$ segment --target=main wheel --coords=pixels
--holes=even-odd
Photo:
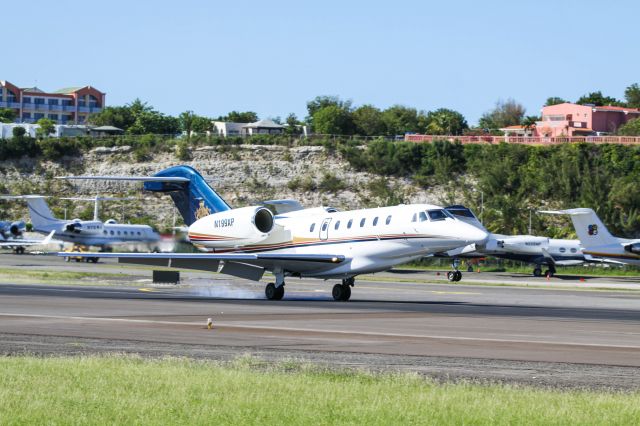
[[[554,276],[554,273],[550,270],[548,269],[544,271],[544,275],[545,277],[549,277],[549,278]]]
[[[540,277],[542,275],[542,271],[541,268],[535,268],[533,271],[533,275],[536,277]]]
[[[473,266],[469,265],[467,269],[467,272],[473,272],[474,270]]]
[[[285,293],[284,289],[284,285],[280,285],[282,286],[276,288],[276,292],[274,300],[282,300],[282,297],[283,299]]]
[[[462,278],[462,273],[458,270],[457,269],[454,273],[454,281],[457,282],[461,280]]]
[[[91,262],[96,263],[98,262],[99,258],[95,257],[89,259],[91,259]]]
[[[448,271],[447,273],[447,277],[448,281],[452,282],[456,281],[455,277],[456,277],[455,271]]]
[[[350,286],[341,284],[335,284],[332,290],[332,295],[335,301],[348,301],[351,295],[351,290]]]
[[[265,288],[265,295],[268,300],[276,300],[277,292],[277,290],[274,283],[269,283]]]

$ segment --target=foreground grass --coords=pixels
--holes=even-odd
[[[56,358],[12,357],[0,358],[0,424],[334,424],[638,424],[640,420],[640,394],[555,391],[499,385],[439,384],[410,375],[375,375],[363,373],[322,371],[318,368],[292,363],[266,367],[251,359],[242,359],[229,365],[175,359],[155,360],[113,356],[109,357]]]
[[[94,284],[111,280],[122,279],[123,274],[115,273],[76,272],[70,271],[56,271],[36,269],[18,268],[0,268],[0,282],[25,283],[69,284],[71,284],[75,281],[86,281],[87,283]]]

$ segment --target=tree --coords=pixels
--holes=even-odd
[[[225,116],[219,118],[219,121],[233,122],[240,123],[252,123],[258,121],[258,115],[254,112],[250,111],[242,112],[235,111],[231,111]]]
[[[130,106],[107,106],[99,113],[89,115],[88,122],[97,126],[113,126],[127,131],[135,122],[136,117],[134,115]]]
[[[523,128],[528,131],[532,129],[535,127],[537,122],[542,120],[537,116],[527,116],[523,118],[522,123]]]
[[[387,136],[388,135],[399,135],[407,133],[418,132],[419,130],[419,118],[418,111],[414,108],[407,107],[399,105],[395,105],[389,108],[388,108],[382,112],[382,119],[385,126]]]
[[[433,135],[461,135],[468,126],[466,120],[462,114],[456,111],[444,108],[440,108],[440,109],[428,112],[425,117],[425,133]]]
[[[13,138],[18,139],[23,139],[26,134],[26,129],[23,127],[19,126],[12,128],[12,134]]]
[[[631,120],[626,123],[619,128],[617,132],[618,135],[629,136],[640,136],[640,117],[635,119]]]
[[[319,110],[326,107],[331,106],[336,106],[342,109],[351,110],[352,101],[345,101],[341,100],[338,96],[318,96],[307,103],[308,116],[311,117]]]
[[[567,101],[562,98],[558,97],[548,97],[544,105],[545,106],[550,106],[565,103],[567,103]]]
[[[300,132],[298,127],[300,123],[295,113],[291,113],[287,116],[286,120],[286,124],[287,126],[284,131],[288,134],[292,135],[297,134]]]
[[[14,109],[8,108],[0,108],[0,122],[3,123],[11,123],[15,121],[17,115]]]
[[[313,122],[315,132],[322,134],[343,135],[353,134],[353,123],[351,115],[349,111],[336,105],[331,105],[322,108],[316,111],[313,116]]]
[[[513,99],[509,99],[506,101],[498,100],[495,107],[495,108],[482,116],[479,121],[479,127],[486,129],[497,129],[520,124],[526,111],[524,107]]]
[[[186,133],[187,140],[190,140],[191,134],[193,131],[193,127],[195,114],[191,111],[186,111],[182,113],[178,117],[180,122],[181,130]]]
[[[45,138],[55,132],[55,123],[53,120],[46,118],[40,118],[36,123],[40,127],[36,130],[36,134],[41,138]]]
[[[382,116],[382,112],[377,108],[371,105],[362,105],[354,110],[352,114],[353,120],[355,127],[356,133],[361,135],[372,136],[383,135],[385,132],[385,128]]]
[[[193,131],[197,133],[205,133],[212,130],[212,120],[207,117],[196,115],[195,114],[193,122]]]
[[[640,87],[638,83],[634,83],[626,88],[625,93],[625,97],[628,107],[635,108],[640,108]]]
[[[604,96],[601,91],[595,91],[597,92],[592,92],[579,98],[575,103],[583,105],[588,104],[592,104],[596,106],[605,106],[609,105],[614,106],[624,106],[624,103],[612,97]]]

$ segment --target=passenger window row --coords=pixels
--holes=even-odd
[[[388,215],[385,221],[385,225],[390,225],[392,219],[392,215]],[[341,224],[340,220],[336,221],[334,226],[334,230],[339,230]],[[347,223],[347,229],[351,229],[353,223],[353,219],[349,219]],[[379,217],[377,215],[373,220],[373,226],[377,226],[379,221]],[[366,223],[366,218],[362,218],[360,221],[360,227],[364,227]],[[314,232],[316,224],[312,223],[309,230],[310,233]],[[323,223],[322,227],[322,231],[326,231],[327,227],[327,223]]]

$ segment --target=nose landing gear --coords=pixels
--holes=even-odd
[[[447,272],[447,277],[448,281],[453,282],[457,282],[461,280],[462,276],[462,274],[460,270],[459,272],[460,260],[458,259],[453,259],[451,266],[453,270]]]

